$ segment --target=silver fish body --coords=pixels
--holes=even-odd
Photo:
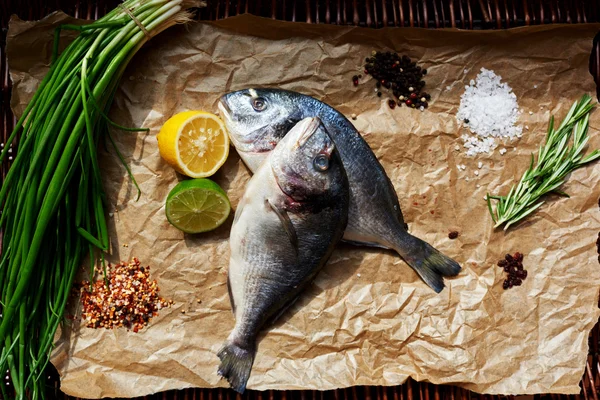
[[[228,274],[228,288],[236,323],[234,328],[225,344],[218,354],[221,360],[219,374],[228,380],[233,389],[243,393],[249,377],[256,350],[256,337],[268,321],[274,319],[290,305],[325,264],[337,242],[342,238],[347,219],[349,196],[348,182],[334,144],[317,118],[309,118],[298,123],[271,153],[249,182],[243,197],[236,211],[230,237],[231,256]]]
[[[311,97],[294,92],[275,89],[248,89],[227,94],[222,97],[219,106],[233,144],[248,167],[254,172],[278,143],[299,120],[309,117],[319,117],[338,149],[348,178],[350,190],[349,217],[343,240],[366,245],[394,249],[421,277],[435,292],[440,292],[444,286],[443,276],[456,276],[460,270],[458,263],[442,254],[427,243],[407,232],[397,196],[392,184],[373,152],[352,124],[340,113],[330,106]]]

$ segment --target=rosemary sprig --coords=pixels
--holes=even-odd
[[[534,157],[532,153],[529,167],[516,186],[514,185],[506,196],[491,195],[487,194],[488,207],[496,228],[504,224],[504,231],[539,208],[545,202],[540,198],[549,193],[553,193],[568,197],[570,196],[558,189],[565,181],[566,176],[572,171],[588,163],[600,158],[600,150],[596,150],[584,157],[582,153],[589,139],[587,135],[589,124],[589,114],[594,106],[591,102],[591,97],[586,94],[577,102],[573,105],[559,127],[555,130],[554,117],[551,117],[545,143],[540,145],[536,164],[534,166]],[[497,201],[495,211],[492,206],[492,199]],[[572,137],[572,146],[567,145]]]

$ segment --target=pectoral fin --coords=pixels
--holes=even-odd
[[[283,227],[296,253],[298,252],[298,241],[296,231],[286,211],[279,208],[272,203],[267,199],[267,202],[272,210],[273,210],[280,220]]]
[[[228,293],[230,300],[232,311],[235,317],[236,313],[236,307],[234,299],[230,280],[228,275],[227,280],[227,285]]]

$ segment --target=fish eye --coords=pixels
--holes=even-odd
[[[255,111],[259,112],[264,110],[266,107],[266,103],[265,99],[261,97],[257,97],[257,98],[252,99],[252,107],[253,107]]]
[[[329,160],[325,155],[321,154],[319,154],[314,158],[313,163],[314,168],[318,171],[324,171],[328,170],[329,166]]]

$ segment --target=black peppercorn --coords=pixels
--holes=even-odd
[[[382,92],[377,92],[377,96],[380,97],[382,96]]]
[[[394,98],[399,100],[399,104],[406,101],[412,93],[413,95],[410,103],[404,103],[411,107],[416,108],[423,109],[428,107],[426,93],[421,93],[422,88],[426,85],[423,79],[425,69],[419,66],[407,56],[401,56],[395,52],[387,51],[383,52],[379,51],[373,51],[371,57],[365,57],[365,68],[373,77],[376,81],[376,85],[377,89],[383,87],[391,90]],[[380,91],[376,90],[377,95],[380,96]]]
[[[449,239],[455,239],[459,236],[459,232],[455,231],[453,231],[448,234]]]

